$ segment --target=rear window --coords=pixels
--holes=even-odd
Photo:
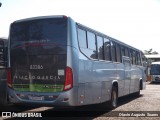
[[[19,47],[23,47],[32,44],[49,44],[47,43],[51,44],[66,45],[67,43],[67,19],[61,18],[48,18],[46,19],[32,20],[23,22],[13,23],[11,26],[10,40],[11,42],[11,49],[13,49]]]
[[[151,70],[150,71],[151,75],[160,75],[160,65],[158,64],[155,64],[151,65]]]

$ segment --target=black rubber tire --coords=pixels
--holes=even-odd
[[[118,92],[117,87],[113,86],[112,89],[111,95],[111,99],[109,103],[109,108],[111,109],[115,109],[117,107],[118,103]]]

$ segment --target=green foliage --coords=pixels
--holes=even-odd
[[[152,50],[154,49],[150,49],[148,50],[144,50],[144,54],[147,55],[151,55],[160,54],[158,52],[154,51]]]

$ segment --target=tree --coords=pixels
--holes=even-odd
[[[154,49],[150,49],[148,50],[144,50],[144,54],[147,55],[151,55],[160,54],[158,52],[154,51],[152,50]]]
[[[0,8],[2,4],[0,1]]]

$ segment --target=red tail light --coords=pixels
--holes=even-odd
[[[65,81],[64,90],[68,90],[72,88],[73,86],[73,76],[72,69],[70,67],[66,67],[66,77]]]
[[[64,15],[63,18],[67,19],[68,17]]]
[[[7,71],[7,82],[9,87],[12,87],[12,83],[11,74],[11,69],[8,68]]]

